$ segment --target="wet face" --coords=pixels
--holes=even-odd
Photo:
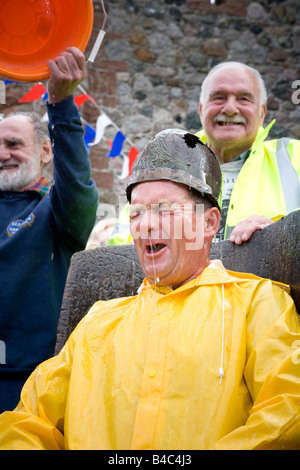
[[[259,127],[263,122],[266,112],[266,108],[264,104],[261,108],[259,100],[260,96],[260,91],[257,79],[251,72],[242,68],[237,68],[232,66],[228,66],[215,71],[208,82],[206,92],[204,103],[200,105],[200,118],[208,140],[208,145],[223,162],[231,160],[245,151],[250,148],[257,134]]]
[[[12,116],[0,122],[0,189],[6,191],[19,191],[31,186],[41,177],[42,169],[40,156],[35,139],[33,125],[28,117],[24,116]]]
[[[203,204],[197,205],[197,211],[194,202],[187,187],[183,185],[164,180],[140,183],[133,187],[130,212],[130,221],[131,233],[144,272],[149,282],[154,283],[156,278],[156,285],[166,285],[176,288],[196,277],[200,274],[208,262],[205,244],[205,220]]]

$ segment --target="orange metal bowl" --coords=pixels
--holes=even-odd
[[[0,5],[0,76],[19,81],[40,81],[49,78],[49,70],[46,64],[48,60],[56,58],[66,47],[75,46],[84,51],[90,37],[93,26],[93,0],[1,0]]]

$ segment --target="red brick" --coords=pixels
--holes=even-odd
[[[95,182],[97,187],[103,189],[113,189],[114,187],[114,178],[113,173],[112,171],[108,171],[106,172],[93,169],[92,172],[92,177]]]
[[[88,74],[89,86],[89,90],[93,90],[93,97],[95,97],[95,94],[114,96],[116,95],[117,82],[116,77],[116,73],[112,71],[100,71],[96,69],[91,69]]]
[[[104,154],[104,153],[103,149],[100,149],[98,145],[91,147],[90,158],[91,166],[93,170],[101,170],[108,169],[109,163],[109,159]]]
[[[128,70],[128,66],[127,62],[123,61],[111,60],[106,60],[104,59],[99,62],[99,68],[103,69],[104,70],[117,71],[121,71],[125,72]]]
[[[101,100],[101,104],[106,107],[116,107],[118,103],[118,99],[115,97],[113,97],[103,96]]]

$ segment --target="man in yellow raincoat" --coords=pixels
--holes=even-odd
[[[221,171],[215,156],[195,136],[179,130],[167,130],[156,135],[147,145],[135,164],[128,184],[127,195],[131,205],[131,232],[146,277],[136,296],[97,302],[76,328],[59,355],[41,364],[26,382],[17,409],[0,415],[0,449],[105,449],[109,450],[158,449],[168,450],[215,449],[300,449],[300,322],[293,301],[286,291],[287,286],[244,273],[228,272],[219,261],[210,262],[209,253],[212,238],[218,229],[220,218]]]

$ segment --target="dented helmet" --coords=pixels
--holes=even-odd
[[[126,190],[128,202],[131,202],[131,193],[133,188],[136,184],[148,181],[167,180],[183,184],[199,192],[202,197],[208,199],[221,211],[222,201],[222,175],[219,163],[213,152],[205,145],[201,142],[197,136],[180,129],[167,129],[157,134],[150,140],[137,159],[133,166]]]

